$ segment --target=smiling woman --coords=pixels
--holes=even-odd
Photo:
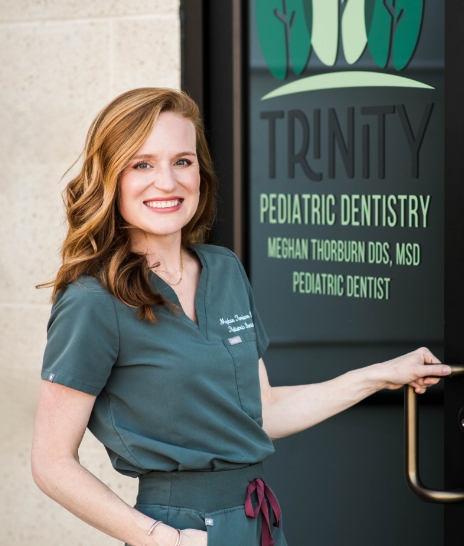
[[[53,300],[63,288],[83,275],[98,276],[106,289],[129,306],[139,309],[139,316],[156,323],[153,305],[164,305],[165,299],[153,291],[147,281],[152,257],[144,247],[149,233],[153,236],[167,234],[174,228],[183,246],[204,241],[214,220],[216,181],[197,106],[186,94],[169,89],[143,88],[125,93],[108,105],[97,117],[90,128],[86,141],[81,172],[67,186],[65,198],[69,228],[62,250],[63,263],[54,282],[42,286],[53,286]],[[163,220],[158,216],[166,200],[183,200],[177,206],[163,210],[178,213]],[[178,179],[180,195],[173,195],[171,189]],[[158,218],[148,215],[156,210]]]
[[[245,271],[235,255],[225,248],[204,244],[214,213],[215,179],[197,106],[185,94],[172,89],[136,89],[117,98],[99,114],[88,133],[81,172],[67,185],[65,201],[69,226],[62,253],[63,263],[54,282],[53,304],[42,371],[42,388],[36,418],[32,459],[33,478],[44,492],[87,523],[133,546],[286,546],[278,502],[264,480],[263,462],[273,451],[272,439],[296,433],[336,414],[382,388],[397,388],[408,382],[419,394],[439,379],[424,377],[450,373],[427,349],[349,373],[322,384],[271,388],[262,357],[269,343]],[[140,480],[136,507],[131,508],[79,463],[78,449],[87,426],[106,447],[115,470]]]

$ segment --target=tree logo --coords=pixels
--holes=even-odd
[[[279,80],[286,80],[291,69],[297,76],[303,73],[313,52],[325,66],[335,66],[341,49],[346,63],[353,65],[359,61],[367,47],[375,64],[381,69],[390,68],[400,71],[406,68],[413,56],[419,40],[422,25],[425,0],[256,0],[256,16],[258,36],[265,61],[272,75]],[[428,85],[397,75],[383,73],[352,71],[334,72],[313,76],[287,84],[267,95],[263,99],[290,93],[325,88],[366,86],[391,86],[432,88]]]

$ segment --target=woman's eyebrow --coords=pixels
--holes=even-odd
[[[132,160],[141,159],[156,159],[156,155],[154,154],[140,154],[135,156],[134,157],[133,155]],[[185,151],[177,154],[176,153],[174,157],[188,156],[192,156],[196,157],[197,153],[190,151]]]

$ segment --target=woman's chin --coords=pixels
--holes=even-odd
[[[169,237],[175,237],[181,234],[182,228],[184,226],[168,226],[164,228],[153,228],[147,227],[142,230],[146,236],[155,239],[160,238],[158,239]]]

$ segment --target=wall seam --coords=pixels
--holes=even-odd
[[[178,21],[178,13],[165,13],[134,15],[111,16],[107,15],[99,17],[66,18],[54,19],[32,19],[29,21],[0,21],[0,27],[21,27],[38,26],[40,25],[45,27],[57,24],[70,24],[79,23],[83,24],[104,22],[110,19],[114,21],[131,21],[154,20],[173,20]]]

